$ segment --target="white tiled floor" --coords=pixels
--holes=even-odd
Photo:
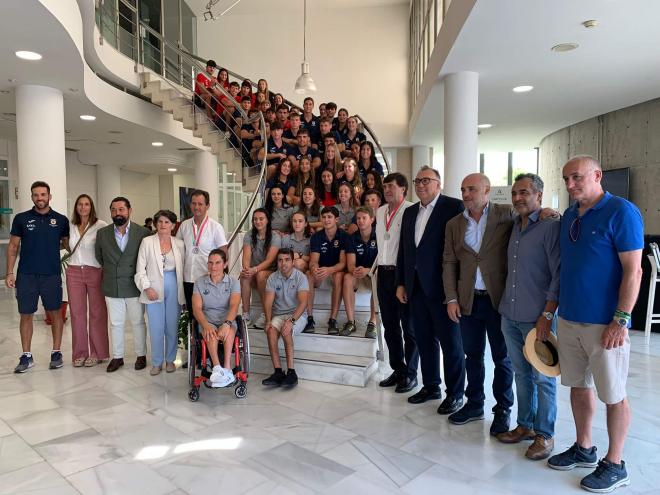
[[[108,375],[104,367],[73,369],[70,364],[70,327],[65,327],[65,368],[53,371],[47,369],[51,333],[43,322],[36,322],[33,346],[36,366],[23,376],[11,373],[20,351],[17,314],[12,293],[0,288],[0,458],[0,493],[159,495],[218,493],[283,494],[295,493],[384,494],[556,494],[584,493],[577,485],[586,471],[555,472],[541,462],[535,464],[522,457],[527,445],[502,445],[488,435],[489,420],[455,428],[435,412],[438,401],[418,406],[407,404],[406,397],[377,387],[383,369],[365,389],[302,381],[295,390],[264,390],[260,384],[262,376],[251,375],[247,399],[238,401],[230,391],[203,390],[198,404],[187,400],[187,375],[182,371],[150,378],[147,371],[135,372],[132,368],[134,356],[128,356],[125,368]],[[632,485],[619,493],[660,493],[660,335],[653,335],[650,348],[643,347],[643,335],[634,331],[629,386],[633,420],[625,455],[632,479]],[[567,390],[560,386],[556,444],[559,450],[571,445],[574,435]],[[596,418],[594,436],[601,453],[606,450],[607,440],[602,406]]]

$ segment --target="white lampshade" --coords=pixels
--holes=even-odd
[[[301,74],[296,81],[294,91],[298,94],[303,94],[312,93],[316,92],[316,86],[309,72],[309,65],[306,61],[301,64]]]

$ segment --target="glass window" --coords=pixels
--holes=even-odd
[[[531,150],[523,150],[513,151],[512,164],[512,180],[519,174],[526,173],[531,173],[538,174],[538,161],[537,163],[538,154],[536,149]]]
[[[490,180],[492,186],[499,186],[508,185],[508,152],[486,152],[484,155],[484,174],[487,175]]]

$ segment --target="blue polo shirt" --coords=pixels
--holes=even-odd
[[[33,209],[17,214],[13,220],[10,234],[21,238],[20,260],[18,266],[18,273],[41,275],[57,275],[61,274],[60,261],[60,240],[69,236],[69,221],[65,216],[51,209],[45,214],[38,213]]]
[[[603,198],[594,206],[579,217],[577,203],[567,209],[561,221],[560,244],[561,261],[560,280],[559,315],[566,320],[582,323],[607,324],[612,320],[618,303],[620,286],[623,272],[618,253],[643,249],[644,242],[642,217],[637,207],[629,201],[606,192]],[[571,230],[576,238],[574,242],[570,236]]]
[[[312,116],[312,118],[309,122],[305,120],[304,114],[301,114],[301,124],[300,128],[309,130],[310,138],[314,143],[320,133],[319,124],[319,116]]]
[[[346,150],[349,150],[352,144],[355,143],[360,143],[364,141],[366,141],[366,135],[358,131],[353,139],[349,138],[347,133],[344,133],[342,137],[342,141],[345,146]]]
[[[288,145],[282,141],[282,146],[277,146],[273,139],[269,137],[267,145],[267,153],[269,154],[282,153],[288,156],[291,154]],[[277,164],[281,161],[278,157],[266,160],[268,165]]]
[[[375,228],[372,225],[372,229],[369,240],[365,242],[362,238],[360,232],[358,231],[350,235],[347,253],[356,254],[356,267],[360,267],[371,268],[377,257],[378,252]]]
[[[319,267],[331,267],[335,265],[339,262],[341,251],[346,251],[349,242],[348,235],[342,230],[338,228],[336,233],[333,239],[328,239],[325,230],[321,230],[313,235],[310,240],[310,251],[314,253],[319,253]]]
[[[294,156],[298,162],[303,156],[307,156],[310,161],[319,156],[319,152],[315,149],[308,145],[306,152],[304,154],[300,149],[298,145],[294,147],[290,148],[288,154]]]

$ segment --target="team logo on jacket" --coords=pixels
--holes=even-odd
[[[370,244],[372,248],[376,246],[376,241],[374,240],[372,240]]]
[[[57,225],[57,220],[55,219],[51,219],[50,221],[50,225],[54,226]]]
[[[339,245],[339,241],[337,240],[335,240],[333,244],[336,249]]]

